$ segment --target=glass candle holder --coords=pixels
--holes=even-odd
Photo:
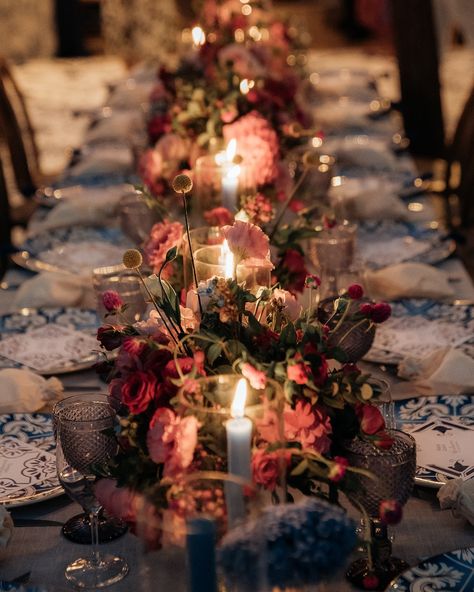
[[[220,227],[214,226],[207,226],[196,228],[190,231],[191,245],[192,245],[193,253],[202,248],[208,246],[221,245],[224,239]],[[186,235],[183,235],[182,246],[184,285],[187,290],[194,284],[191,260],[189,253],[188,241]]]
[[[215,155],[206,155],[197,159],[195,169],[195,193],[198,205],[198,212],[204,212],[220,206],[224,207],[234,213],[240,209],[242,197],[251,192],[254,188],[250,186],[248,171],[247,167],[242,163],[236,164],[231,160],[227,160],[223,152],[219,152]],[[193,213],[196,218],[196,212]]]
[[[93,270],[93,284],[97,299],[97,313],[102,322],[110,322],[110,316],[105,317],[110,312],[104,307],[103,297],[104,293],[108,291],[116,292],[123,304],[127,305],[125,310],[117,315],[114,319],[120,322],[131,323],[141,320],[146,311],[147,307],[146,296],[143,291],[141,283],[135,272],[127,269],[122,265],[102,267]]]
[[[234,268],[232,261],[228,259],[227,250],[221,245],[215,245],[198,249],[194,254],[196,269],[196,273],[198,281],[206,281],[216,276],[228,278],[235,277],[238,283],[244,285],[247,290],[256,293],[259,287],[270,287],[272,265],[263,263],[243,263],[239,264]]]
[[[140,191],[133,191],[123,196],[120,201],[118,208],[121,229],[125,235],[133,241],[136,245],[140,245],[149,238],[152,227],[159,220],[156,210],[148,206],[143,197]]]

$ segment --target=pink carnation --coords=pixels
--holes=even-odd
[[[248,187],[257,187],[274,181],[278,175],[279,143],[277,135],[269,121],[254,110],[234,122],[223,127],[223,134],[227,143],[234,138],[237,142],[237,150],[244,158],[243,163],[245,167],[245,182]]]
[[[138,495],[127,487],[117,487],[116,481],[109,479],[100,479],[95,485],[94,492],[97,499],[109,515],[122,519],[127,522],[135,522],[137,514],[138,504]]]
[[[249,363],[244,363],[241,367],[241,371],[243,376],[249,381],[252,388],[259,390],[264,389],[266,385],[267,379],[265,373],[257,369]]]
[[[232,226],[224,226],[222,229],[222,234],[227,241],[230,249],[239,263],[249,258],[258,259],[269,259],[269,238],[260,228],[250,223],[237,220]]]
[[[174,414],[172,410],[165,408],[159,408],[155,413],[150,423],[150,428],[147,435],[147,444],[151,459],[156,463],[164,463],[164,476],[175,476],[188,468],[192,461],[197,443],[198,422],[196,418],[192,416],[182,418]]]
[[[168,250],[175,246],[179,247],[183,234],[183,225],[178,222],[173,222],[165,221],[155,224],[152,228],[149,240],[144,247],[144,253],[146,260],[152,267],[154,272],[158,273],[164,263]],[[165,268],[162,274],[162,279],[168,279],[171,274],[170,270]]]

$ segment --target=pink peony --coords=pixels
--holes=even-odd
[[[147,444],[151,459],[156,463],[164,463],[164,476],[175,476],[188,468],[192,461],[197,443],[198,421],[194,416],[182,417],[176,416],[172,410],[165,408],[159,408],[152,418],[147,436]]]
[[[183,225],[178,222],[165,221],[154,225],[151,230],[150,237],[144,247],[144,254],[146,260],[152,267],[155,274],[159,272],[165,260],[168,250],[175,246],[179,247],[183,234]],[[161,277],[166,280],[172,275],[172,266],[168,264],[163,271]]]
[[[310,448],[321,454],[328,452],[331,442],[329,436],[332,432],[332,428],[329,417],[323,410],[316,405],[312,405],[299,400],[294,409],[287,409],[284,413],[284,426],[285,436],[289,441],[293,440],[299,442],[305,448]]]
[[[284,455],[277,451],[271,452],[267,452],[263,449],[259,449],[253,453],[251,463],[253,481],[259,485],[261,485],[266,489],[273,491],[278,483],[280,472],[282,468],[280,463],[284,463],[287,467],[291,458],[289,454]]]
[[[154,399],[159,389],[158,378],[151,372],[135,371],[123,383],[121,391],[121,397],[122,401],[129,409],[132,414],[138,414],[143,413]]]
[[[236,139],[238,153],[244,157],[245,174],[242,179],[248,187],[257,187],[274,181],[278,175],[279,144],[277,135],[269,121],[254,110],[234,122],[223,127],[224,139],[228,142],[232,139]]]
[[[106,310],[110,312],[118,309],[123,306],[123,302],[120,296],[117,291],[111,290],[107,290],[102,293],[102,302]]]
[[[241,370],[242,374],[249,382],[252,388],[259,390],[264,389],[266,385],[267,379],[265,373],[257,369],[249,363],[245,363],[241,365]]]
[[[237,220],[232,226],[224,226],[222,229],[222,234],[227,241],[229,248],[235,256],[237,264],[249,258],[262,259],[269,259],[269,238],[260,228],[250,223]]]

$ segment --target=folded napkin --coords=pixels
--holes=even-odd
[[[408,356],[398,364],[398,376],[411,381],[409,385],[405,383],[400,383],[393,388],[393,396],[397,399],[405,398],[404,395],[409,393],[430,396],[438,394],[459,394],[465,392],[474,392],[474,360],[459,349],[448,347],[438,349],[423,357]]]
[[[29,236],[33,236],[42,232],[56,228],[83,225],[102,225],[113,217],[119,202],[123,195],[134,190],[131,185],[123,184],[118,184],[112,186],[100,188],[84,188],[72,197],[60,201],[42,221],[30,226]]]
[[[375,299],[395,300],[403,298],[427,298],[440,299],[454,297],[454,292],[448,281],[448,277],[444,272],[426,264],[406,262],[389,266],[379,270],[366,272],[365,279],[366,288],[370,296]]]
[[[332,207],[349,219],[366,220],[379,220],[388,219],[403,220],[407,218],[409,213],[406,206],[396,193],[394,185],[378,177],[356,178],[350,178],[344,177],[341,184],[332,184],[328,193],[329,199]]]
[[[437,496],[439,500],[441,509],[453,508],[453,512],[456,517],[464,517],[470,524],[474,526],[474,479],[470,479],[466,481],[460,479],[453,479],[449,481],[439,489]]]
[[[126,140],[131,135],[140,131],[144,127],[143,118],[137,109],[128,111],[115,111],[108,117],[101,118],[90,128],[85,137],[85,143],[119,140]]]
[[[46,379],[30,370],[26,369],[7,368],[0,370],[0,413],[30,413],[38,411],[42,408],[49,402],[57,399],[63,394],[63,388],[62,384],[58,379],[54,377]]]
[[[0,548],[6,548],[9,542],[13,532],[13,521],[8,511],[3,507],[5,506],[0,505]]]
[[[65,175],[68,180],[107,175],[120,174],[124,174],[130,171],[133,166],[133,155],[131,150],[127,145],[107,144],[91,147],[84,154],[79,162],[65,172]]]
[[[22,284],[15,294],[12,305],[13,309],[24,308],[32,308],[62,306],[70,306],[84,308],[95,308],[95,298],[91,279],[66,273],[56,272],[42,272]]]

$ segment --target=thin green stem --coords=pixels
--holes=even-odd
[[[195,283],[199,306],[201,317],[203,316],[203,310],[201,300],[199,294],[198,287],[198,283],[193,252],[191,239],[190,234],[190,230],[188,218],[187,205],[186,196],[184,192],[182,194],[184,210],[185,222],[186,232],[192,268],[194,281]]]

